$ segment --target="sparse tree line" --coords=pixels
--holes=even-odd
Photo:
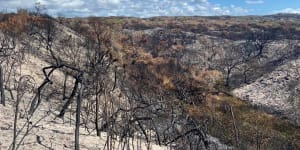
[[[240,84],[247,84],[251,82],[261,75],[269,71],[282,64],[290,59],[293,59],[299,56],[299,47],[297,46],[298,40],[291,39],[283,40],[278,40],[271,31],[265,30],[261,30],[257,29],[248,33],[246,39],[238,42],[234,41],[225,43],[223,47],[224,49],[224,54],[223,58],[213,59],[217,62],[214,68],[223,71],[225,80],[225,86],[230,87],[234,87]],[[286,36],[291,35],[288,32]],[[233,80],[237,80],[234,83]]]
[[[125,29],[121,41],[128,45],[140,47],[151,53],[153,57],[161,57],[168,58],[172,57],[184,65],[191,66],[194,64],[190,62],[183,64],[182,60],[185,55],[186,47],[193,45],[197,39],[200,44],[205,45],[198,50],[204,52],[200,54],[205,56],[205,60],[199,60],[205,62],[199,62],[206,64],[202,67],[206,67],[209,69],[214,69],[222,71],[224,75],[224,83],[226,87],[235,87],[241,84],[247,84],[265,72],[281,64],[289,59],[299,55],[298,39],[295,37],[294,28],[284,25],[278,28],[268,28],[256,25],[253,24],[245,29],[241,36],[236,39],[232,39],[226,36],[206,37],[211,39],[204,41],[200,39],[201,35],[194,34],[188,35],[190,34],[174,29],[168,29],[168,27],[152,29],[151,34],[145,32],[150,32],[150,29],[137,31]],[[235,82],[230,78],[234,78]]]

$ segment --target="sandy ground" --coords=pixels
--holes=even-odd
[[[44,101],[37,111],[35,113],[32,119],[32,123],[29,127],[33,127],[29,134],[25,137],[24,141],[20,143],[19,149],[24,150],[48,150],[52,149],[57,150],[69,150],[74,149],[74,134],[75,128],[74,121],[75,117],[73,115],[71,124],[70,119],[66,119],[65,122],[61,119],[54,116],[58,113],[54,111],[54,106],[48,102]],[[6,94],[7,98],[7,102],[6,106],[0,105],[0,150],[8,150],[13,140],[13,131],[14,109],[15,103],[9,96],[9,94]],[[21,75],[29,75],[33,77],[37,86],[42,83],[44,79],[41,68],[50,65],[42,60],[30,54],[26,54],[26,61],[21,66]],[[97,137],[93,131],[90,135],[84,128],[80,128],[80,145],[81,149],[88,150],[95,150],[104,149],[107,135],[104,131],[101,135],[101,137]],[[19,132],[26,121],[26,115],[23,117],[26,112],[24,108],[30,101],[32,95],[25,95],[20,105],[20,113],[18,117],[17,129]],[[131,140],[131,146],[125,149],[148,149],[146,142],[138,142],[142,140]],[[53,79],[58,82],[62,83],[63,72],[56,71],[54,74]],[[150,149],[159,150],[168,148],[155,145],[151,144]],[[114,141],[114,145],[113,149],[121,149],[122,145],[120,145],[118,141]],[[26,131],[26,126],[20,134],[17,139],[17,143],[18,143]],[[42,119],[40,118],[44,118],[39,122],[37,124],[37,120]],[[46,113],[50,110],[52,110],[51,113]],[[141,146],[138,148],[137,145]]]
[[[47,103],[44,103],[36,113],[31,126],[35,126],[33,128],[25,139],[20,145],[20,149],[27,150],[47,150],[52,149],[59,150],[74,149],[74,133],[75,129],[73,123],[70,124],[68,120],[63,123],[63,120],[58,118],[55,119],[55,114],[51,113],[47,115],[48,108]],[[4,150],[8,149],[12,142],[13,136],[13,120],[14,116],[12,103],[8,103],[5,107],[1,105],[0,108],[0,150]],[[107,135],[104,131],[101,135],[101,137],[97,137],[93,132],[89,135],[87,131],[83,127],[80,130],[80,143],[81,149],[94,150],[103,149],[106,141]],[[137,140],[133,140],[134,149],[147,149],[147,144],[142,141],[140,148],[137,148]],[[22,127],[26,120],[25,118],[18,118],[18,131]],[[151,149],[157,150],[162,149],[168,149],[165,147],[161,147],[157,145],[151,145]],[[121,146],[116,140],[114,149],[121,149]],[[17,139],[19,141],[26,131],[26,127]],[[36,121],[44,117],[42,116],[46,116],[42,121],[36,124],[35,125]],[[39,139],[41,142],[37,143]],[[132,145],[130,149],[133,149]]]

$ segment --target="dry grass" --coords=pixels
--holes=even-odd
[[[189,114],[207,123],[208,132],[213,136],[218,137],[226,144],[242,147],[246,147],[248,149],[256,149],[258,144],[263,149],[288,149],[289,146],[295,149],[300,149],[300,131],[299,127],[294,126],[287,121],[271,115],[266,113],[261,110],[255,108],[249,104],[236,98],[220,93],[216,95],[208,95],[206,101],[203,105],[198,106],[186,105],[186,109]],[[234,126],[234,122],[236,124],[237,134]],[[235,140],[238,136],[238,141]]]

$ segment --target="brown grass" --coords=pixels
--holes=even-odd
[[[255,109],[249,104],[236,98],[220,93],[216,95],[208,95],[206,101],[203,105],[198,106],[192,105],[187,105],[185,106],[187,113],[201,120],[206,120],[209,133],[210,134],[221,139],[224,143],[235,146],[240,148],[245,147],[248,149],[257,149],[257,142],[259,142],[262,149],[287,149],[289,146],[295,149],[300,149],[300,128],[295,126],[291,124],[287,121],[266,113],[260,110]],[[238,131],[238,135],[235,134],[234,122],[236,123]],[[234,119],[232,118],[231,107],[234,115]],[[238,144],[236,141],[236,136],[238,136]]]

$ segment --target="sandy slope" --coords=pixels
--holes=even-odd
[[[255,82],[237,89],[233,90],[234,94],[242,99],[247,100],[253,103],[253,104],[265,106],[271,108],[276,112],[288,118],[292,122],[300,126],[300,114],[299,110],[300,106],[299,94],[300,84],[300,59],[296,59],[288,62],[284,65],[280,66],[272,72],[256,80]]]
[[[65,119],[65,123],[61,118],[55,118],[55,114],[58,114],[55,111],[55,106],[52,104],[44,101],[35,114],[32,120],[32,129],[21,144],[19,149],[30,150],[35,150],[52,149],[59,150],[70,149],[74,149],[74,121],[75,117],[73,115],[71,119]],[[14,109],[15,101],[10,98],[9,94],[6,94],[7,101],[7,105],[5,107],[0,104],[0,150],[4,150],[8,149],[12,142],[13,136],[13,131]],[[28,75],[32,76],[35,80],[35,84],[38,85],[42,83],[44,79],[42,71],[42,68],[50,65],[48,63],[37,57],[30,54],[26,54],[25,60],[21,67],[21,76]],[[80,128],[80,143],[81,149],[96,150],[103,149],[107,138],[106,133],[102,133],[101,137],[97,137],[93,131],[90,135],[84,128]],[[21,101],[20,108],[20,112],[17,126],[18,132],[26,121],[26,117],[22,117],[26,113],[24,108],[30,101],[31,98],[32,100],[33,92],[24,96]],[[55,71],[52,78],[58,83],[63,83],[62,81],[63,73],[59,71]],[[166,149],[166,147],[161,147],[157,145],[151,145],[152,149],[158,150],[159,149]],[[21,133],[17,139],[17,143],[24,134],[26,130],[26,127]],[[147,149],[145,142],[142,141],[140,149]],[[116,140],[114,149],[119,149],[121,148],[118,142]],[[134,149],[137,149],[137,140],[132,141],[135,145]],[[43,120],[36,124],[35,123],[40,119],[43,118]],[[52,111],[48,114],[46,113],[50,110]],[[38,138],[42,142],[38,143]],[[12,92],[16,95],[15,91]]]
[[[74,149],[74,132],[75,128],[73,122],[70,126],[69,121],[65,121],[65,124],[60,118],[54,119],[55,115],[51,113],[48,115],[46,115],[47,103],[41,106],[33,120],[33,124],[34,126],[32,130],[29,134],[21,144],[19,149],[30,150],[36,150],[49,149],[49,148],[61,150],[66,149]],[[13,119],[14,115],[12,105],[10,102],[6,107],[0,105],[0,145],[1,149],[6,150],[10,145],[12,141],[13,135]],[[80,139],[80,145],[82,149],[95,150],[99,149],[103,149],[106,139],[106,133],[102,133],[100,137],[95,136],[95,133],[88,134],[88,133],[85,129],[81,128],[80,131],[81,134]],[[25,117],[18,119],[18,131],[26,121]],[[166,149],[166,147],[162,147],[155,145],[151,145],[153,149]],[[38,119],[42,118],[44,115],[48,116],[39,123],[34,125]],[[147,149],[144,141],[141,145],[141,149]],[[118,149],[119,144],[116,140],[115,145],[115,149]],[[40,137],[41,145],[36,141],[39,136]],[[17,141],[19,141],[24,132],[21,133]],[[134,141],[135,147],[137,142],[135,139]]]

